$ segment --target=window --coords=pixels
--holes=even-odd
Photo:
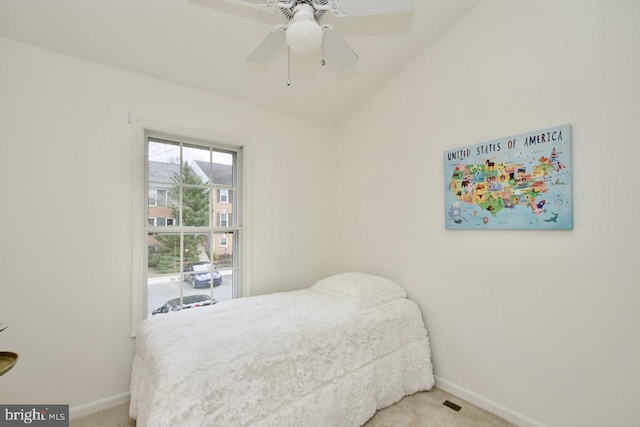
[[[157,206],[157,191],[153,189],[150,189],[148,195],[149,193],[148,200],[148,206]]]
[[[153,217],[148,217],[147,222],[148,226],[174,226],[175,224],[174,220],[173,218]]]
[[[219,192],[219,203],[228,203],[228,189],[220,189]]]
[[[168,206],[168,194],[167,190],[163,190],[157,189],[159,190],[156,190],[157,195],[157,199],[156,206],[160,207],[164,207]]]
[[[169,194],[167,190],[158,189],[154,188],[149,188],[149,193],[148,191],[149,196],[148,203],[149,206],[161,207],[165,207],[170,205]]]
[[[227,213],[222,212],[224,213],[219,213],[219,225],[222,227],[227,227],[228,223],[227,217],[228,219]]]
[[[185,297],[191,295],[203,295],[213,300],[222,301],[248,294],[248,285],[243,282],[245,268],[242,261],[244,232],[241,212],[244,148],[212,144],[189,138],[174,137],[161,132],[139,129],[144,146],[141,164],[146,165],[143,173],[139,172],[141,188],[138,206],[146,206],[142,218],[134,212],[142,240],[134,245],[134,252],[141,255],[139,267],[133,274],[134,284],[133,293],[134,311],[132,326],[134,333],[141,319],[151,316],[171,299],[178,298],[177,310],[181,308]],[[226,205],[223,213],[218,206],[219,202]]]

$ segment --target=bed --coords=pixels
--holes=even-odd
[[[136,338],[136,350],[132,369],[130,415],[142,426],[362,426],[378,410],[396,403],[406,395],[433,388],[434,380],[428,336],[419,308],[410,300],[402,287],[384,278],[358,273],[345,273],[324,279],[303,290],[237,299],[209,306],[151,317],[142,323]]]

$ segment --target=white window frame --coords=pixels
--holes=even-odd
[[[148,211],[148,190],[145,186],[146,180],[146,139],[151,136],[159,138],[207,145],[236,152],[237,171],[237,187],[242,189],[235,224],[238,235],[239,248],[234,248],[234,255],[240,267],[234,277],[237,283],[233,291],[233,299],[251,295],[251,171],[252,150],[248,141],[231,141],[227,138],[222,138],[212,133],[204,133],[156,123],[136,118],[130,113],[130,122],[132,126],[132,167],[133,171],[132,188],[133,201],[132,206],[132,270],[131,301],[132,305],[131,336],[135,337],[137,330],[147,313],[147,295],[146,260],[147,242],[144,222]]]
[[[219,242],[219,246],[222,247],[228,247],[228,238],[223,236],[224,237],[220,237]]]

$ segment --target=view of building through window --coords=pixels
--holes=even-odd
[[[147,285],[147,316],[228,300],[233,297],[239,262],[233,256],[239,242],[233,208],[238,206],[238,189],[236,185],[236,153],[182,142],[147,138],[147,167],[148,209],[146,217],[147,253],[146,271]]]

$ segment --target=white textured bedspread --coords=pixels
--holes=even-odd
[[[130,413],[139,426],[361,426],[380,409],[396,403],[405,395],[432,388],[434,381],[427,332],[417,305],[403,296],[363,302],[342,294],[312,287],[304,290],[238,299],[209,306],[156,316],[143,322],[136,337],[136,351],[132,372]]]

